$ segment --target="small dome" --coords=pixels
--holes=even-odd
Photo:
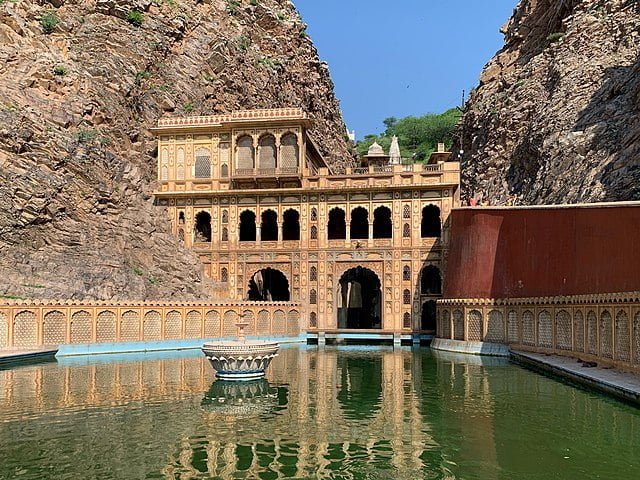
[[[384,151],[382,147],[376,142],[375,142],[369,147],[368,151],[367,156],[385,156]]]

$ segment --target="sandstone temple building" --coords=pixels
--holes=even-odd
[[[436,331],[436,301],[442,294],[442,273],[446,265],[450,211],[459,204],[459,163],[450,161],[450,155],[441,148],[425,164],[402,161],[394,147],[389,157],[375,144],[360,166],[336,174],[326,162],[308,132],[313,120],[298,107],[281,109],[237,111],[224,115],[161,119],[153,130],[158,138],[158,177],[157,204],[167,208],[174,233],[201,257],[205,274],[213,280],[212,297],[245,303],[256,316],[263,302],[294,302],[300,304],[300,331],[321,339],[334,334],[365,334],[372,338],[406,338]]]

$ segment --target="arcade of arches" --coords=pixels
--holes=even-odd
[[[459,205],[459,165],[442,152],[422,164],[379,164],[333,173],[307,133],[312,121],[302,110],[293,108],[234,112],[218,116],[161,120],[154,131],[158,136],[158,189],[155,193],[157,204],[166,208],[175,234],[200,257],[205,275],[211,279],[211,298],[235,301],[300,303],[301,329],[312,332],[335,330],[369,330],[398,333],[429,332],[435,328],[434,302],[442,295],[442,275],[448,251],[450,210]]]

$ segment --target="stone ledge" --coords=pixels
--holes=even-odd
[[[487,342],[465,341],[436,338],[434,338],[430,345],[432,349],[437,350],[459,353],[474,355],[478,355],[504,357],[510,357],[509,348],[505,345]]]

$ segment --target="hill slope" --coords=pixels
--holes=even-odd
[[[152,192],[155,178],[155,142],[147,130],[164,114],[208,114],[243,108],[302,106],[317,118],[312,134],[336,166],[350,157],[343,138],[345,130],[326,64],[321,62],[294,7],[286,0],[205,1],[185,0],[87,0],[39,2],[32,0],[0,1],[0,258],[0,296],[116,299],[203,298],[206,294],[198,259],[170,234],[163,210],[153,206]]]
[[[633,0],[522,0],[504,29],[506,46],[485,66],[478,88],[473,92],[467,105],[468,110],[457,132],[456,150],[464,149],[463,184],[466,195],[481,194],[494,205],[511,201],[535,204],[640,199],[640,65],[638,57],[640,42],[640,2]]]

